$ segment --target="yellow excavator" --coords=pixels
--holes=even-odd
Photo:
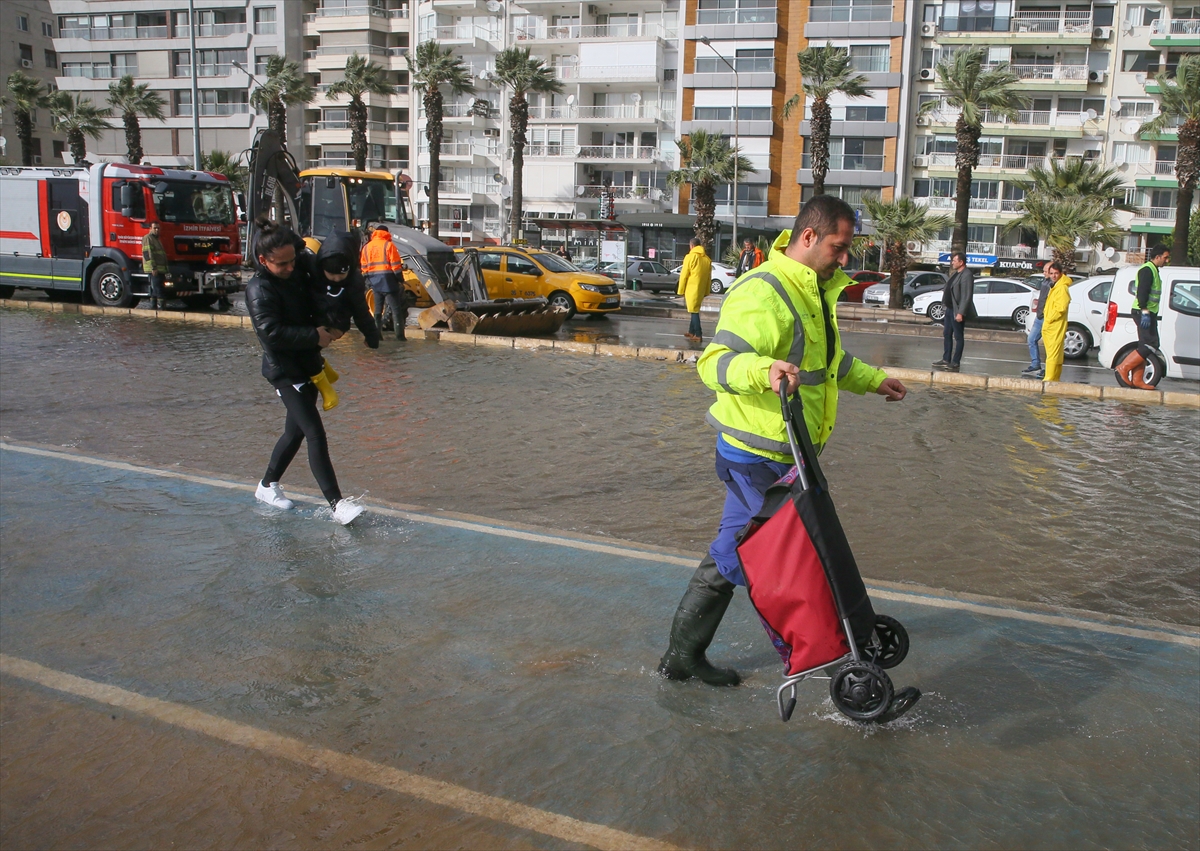
[[[247,211],[249,223],[245,246],[247,266],[252,263],[257,236],[254,220],[265,211],[275,221],[285,223],[304,238],[308,247],[316,253],[325,237],[334,232],[357,233],[362,245],[380,225],[387,228],[405,264],[404,281],[407,305],[426,308],[421,318],[421,328],[444,327],[480,334],[539,335],[556,332],[567,316],[551,308],[546,299],[492,300],[486,291],[476,258],[460,259],[449,246],[416,229],[408,193],[413,183],[407,175],[332,167],[300,170],[273,130],[259,130],[251,151]],[[369,304],[374,294],[368,289]]]

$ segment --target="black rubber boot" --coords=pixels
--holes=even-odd
[[[674,680],[686,680],[694,676],[707,684],[717,686],[736,686],[742,681],[740,675],[734,670],[714,667],[706,658],[705,652],[710,645],[733,595],[734,585],[722,577],[711,556],[706,556],[694,574],[676,612],[671,629],[669,649],[662,658],[658,671],[661,676]]]

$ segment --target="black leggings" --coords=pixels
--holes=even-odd
[[[308,455],[310,468],[323,494],[333,507],[342,496],[329,455],[326,435],[316,402],[319,397],[318,389],[311,382],[303,384],[299,391],[291,384],[282,384],[276,388],[287,410],[284,432],[275,445],[269,465],[262,481],[267,485],[279,481],[298,451],[301,441],[308,440]]]

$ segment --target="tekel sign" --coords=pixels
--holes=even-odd
[[[968,266],[985,267],[989,267],[995,265],[997,261],[997,257],[993,255],[978,254],[966,253],[966,262]],[[951,256],[949,252],[939,254],[938,263],[949,263]]]

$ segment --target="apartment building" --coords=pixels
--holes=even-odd
[[[1178,133],[1168,132],[1151,138],[1140,126],[1156,112],[1154,76],[1173,73],[1182,54],[1200,51],[1200,4],[1024,2],[1020,0],[944,0],[940,3],[924,3],[913,24],[916,78],[912,110],[912,167],[905,190],[932,209],[952,213],[956,188],[954,123],[958,114],[944,103],[934,68],[940,60],[965,47],[986,46],[988,63],[1009,62],[1030,102],[1013,121],[985,114],[981,159],[973,179],[968,252],[980,255],[979,265],[992,265],[999,270],[1027,271],[1046,254],[1035,233],[1007,227],[1016,219],[1023,192],[1016,184],[1032,166],[1071,156],[1112,163],[1126,178],[1127,200],[1136,210],[1120,216],[1127,235],[1120,251],[1080,247],[1081,268],[1109,268],[1125,262],[1139,262],[1146,247],[1173,229],[1176,184],[1174,169]],[[922,260],[935,262],[949,250],[949,230],[924,248]]]
[[[196,32],[198,104],[193,104],[189,14],[187,0],[50,0],[58,30],[54,42],[60,63],[57,88],[90,96],[97,104],[106,104],[108,85],[124,75],[132,75],[138,84],[149,83],[166,101],[164,122],[142,120],[142,142],[145,160],[158,165],[192,165],[193,109],[199,109],[201,151],[221,150],[237,153],[249,146],[256,128],[266,124],[266,115],[256,115],[248,96],[256,84],[246,69],[263,74],[266,56],[279,52],[298,57],[300,50],[298,4],[286,0],[200,0],[196,4]],[[119,117],[112,122],[117,128],[88,143],[89,155],[101,159],[122,159],[127,151]],[[289,119],[289,145],[298,150],[302,132],[302,113],[297,109]]]
[[[669,213],[674,193],[666,187],[666,175],[674,166],[679,57],[677,1],[572,3],[561,0],[522,0],[519,6],[498,0],[426,0],[417,7],[417,42],[433,39],[453,49],[470,69],[476,90],[472,95],[446,100],[439,189],[441,237],[448,241],[498,241],[504,238],[512,180],[508,93],[494,78],[496,54],[507,47],[524,46],[550,66],[565,88],[561,95],[531,97],[523,186],[525,218],[548,219],[598,218],[601,188],[611,183],[617,213]],[[421,188],[431,180],[423,112],[418,111],[417,213],[428,215]],[[553,244],[567,239],[567,230],[542,230],[542,240]]]
[[[328,98],[328,88],[343,78],[347,58],[356,53],[383,67],[395,91],[390,95],[368,95],[364,98],[368,111],[367,139],[369,168],[394,171],[411,169],[411,140],[410,121],[412,102],[406,56],[410,48],[413,22],[408,0],[303,0],[303,4],[293,1],[290,6],[302,6],[303,69],[317,90],[317,98],[303,109],[303,155],[296,158],[305,167],[353,165],[347,97]]]
[[[0,80],[6,80],[17,70],[42,81],[46,88],[52,87],[58,72],[58,58],[53,41],[57,28],[48,0],[9,0],[0,6],[0,30],[3,34],[0,44]],[[51,118],[47,110],[38,109],[33,114],[33,154],[35,164],[62,164],[62,153],[65,148],[65,136],[53,132]],[[22,153],[12,106],[0,110],[0,163],[21,164]]]

